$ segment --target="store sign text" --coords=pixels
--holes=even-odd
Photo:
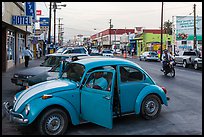
[[[15,25],[24,25],[31,26],[31,16],[12,16],[12,24]]]

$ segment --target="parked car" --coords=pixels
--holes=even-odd
[[[151,61],[149,60],[154,61],[159,61],[160,60],[157,53],[153,51],[147,51],[143,53],[139,56],[139,60],[142,61],[142,60],[147,61]]]
[[[61,54],[71,54],[76,53],[87,54],[88,56],[88,50],[84,47],[80,46],[82,47],[69,47]]]
[[[101,51],[102,56],[114,57],[112,56],[114,56],[112,51],[108,49],[105,49]]]
[[[184,65],[182,66],[186,68],[190,65],[194,66],[194,59],[198,57],[197,53],[194,51],[180,51],[179,54],[176,54],[174,59],[176,64],[181,64]]]
[[[196,69],[196,70],[200,68],[202,68],[202,56],[200,56],[194,59],[194,69]]]
[[[157,118],[159,115],[163,104],[167,106],[168,104],[167,90],[163,87],[158,86],[155,81],[151,78],[149,74],[138,65],[133,62],[124,59],[104,57],[97,58],[91,58],[74,61],[69,64],[66,71],[64,70],[60,79],[47,81],[34,85],[16,94],[13,101],[3,103],[3,109],[10,118],[10,120],[24,126],[29,125],[35,121],[38,123],[38,131],[42,134],[56,135],[65,133],[65,132],[69,124],[78,125],[84,122],[91,122],[110,129],[113,127],[113,118],[119,116],[123,116],[127,114],[140,114],[145,119],[151,120]],[[97,85],[90,86],[89,82],[93,80],[94,82],[94,77],[99,71],[102,74],[107,83],[107,88],[101,89],[96,89]],[[61,69],[64,63],[62,60],[61,65]]]
[[[45,58],[45,61],[41,64],[40,65],[40,66],[30,68],[16,72],[11,79],[11,82],[18,86],[20,86],[24,87],[29,86],[28,81],[28,79],[32,79],[33,76],[35,80],[35,76],[37,76],[41,74],[41,73],[45,73],[51,70],[55,65],[59,64],[62,59],[69,58],[72,56],[88,56],[85,54],[74,54],[70,55],[70,54],[65,55],[58,53],[55,53],[51,54],[47,54]]]
[[[39,74],[35,76],[31,77],[27,79],[27,84],[25,85],[31,86],[38,83],[46,81],[60,78],[59,72],[60,68],[60,63],[54,66],[49,70]],[[73,54],[72,56],[72,54],[68,57],[70,58],[65,58],[63,59],[64,63],[63,69],[62,71],[68,67],[69,63],[74,61],[83,59],[92,58],[96,58],[101,56],[89,56],[85,54],[83,56],[79,54]],[[102,55],[101,57],[103,57]]]
[[[56,51],[56,53],[62,53],[68,48],[66,47],[59,47]]]

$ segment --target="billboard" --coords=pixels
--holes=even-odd
[[[39,23],[40,21],[40,26],[49,26],[49,18],[47,17],[42,17],[44,18],[40,18]]]
[[[176,16],[176,38],[177,42],[179,40],[194,40],[194,16]],[[202,18],[201,16],[197,16],[196,19],[196,34],[197,40],[202,40]]]

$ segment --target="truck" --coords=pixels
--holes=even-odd
[[[180,51],[179,54],[175,54],[175,58],[174,59],[176,64],[182,64],[183,67],[186,68],[191,65],[192,66],[194,66],[195,63],[194,62],[195,59],[198,58],[198,55],[196,51]]]

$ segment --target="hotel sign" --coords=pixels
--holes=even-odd
[[[31,16],[20,16],[16,15],[18,16],[12,16],[12,25],[18,25],[27,26],[31,26],[31,19],[32,21]]]

